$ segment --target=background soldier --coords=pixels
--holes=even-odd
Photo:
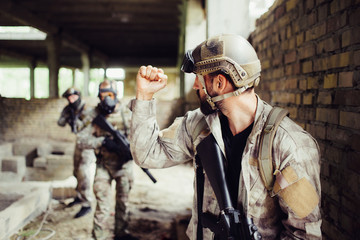
[[[74,155],[74,175],[78,181],[76,189],[77,195],[73,202],[68,205],[69,208],[77,204],[81,204],[81,210],[75,215],[75,219],[81,217],[91,212],[91,203],[93,194],[92,191],[92,186],[93,174],[91,170],[91,164],[95,162],[95,157],[93,149],[81,149],[79,145],[76,143]],[[81,98],[81,93],[73,87],[70,87],[61,95],[68,100],[68,105],[63,110],[58,121],[58,125],[63,127],[68,123],[73,133],[77,134],[88,124],[92,122],[92,118],[85,106],[85,102]]]
[[[127,220],[126,204],[133,181],[133,174],[132,170],[133,162],[122,155],[117,143],[113,139],[110,133],[106,131],[99,126],[93,123],[85,128],[79,135],[79,143],[85,148],[90,148],[95,149],[97,160],[97,164],[94,183],[94,192],[96,197],[97,203],[94,219],[93,235],[95,239],[128,239],[126,240],[136,239],[126,232]],[[105,117],[108,123],[118,130],[126,131],[126,125],[130,120],[130,111],[122,107],[117,99],[117,89],[115,81],[104,80],[99,86],[99,92],[98,96],[100,100],[98,106],[94,109],[95,115],[101,114]],[[116,181],[115,225],[114,232],[113,227],[109,225],[110,221],[112,201],[111,196],[111,184],[112,180]]]

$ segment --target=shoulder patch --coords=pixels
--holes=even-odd
[[[284,189],[280,191],[279,195],[290,208],[299,218],[303,218],[309,215],[315,208],[319,202],[319,198],[313,185],[305,178],[301,178],[300,180],[292,184]]]
[[[319,198],[313,185],[305,178],[298,179],[298,176],[295,171],[291,166],[287,166],[283,171],[277,173],[273,191],[274,194],[279,194],[279,195],[293,212],[300,218],[303,218],[309,215],[315,208],[318,204]]]

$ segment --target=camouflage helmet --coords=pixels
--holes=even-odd
[[[104,81],[99,84],[98,90],[98,96],[101,101],[100,93],[101,94],[103,92],[110,92],[114,93],[115,97],[116,100],[117,98],[118,93],[117,84],[115,80],[104,79]]]
[[[66,98],[70,96],[71,95],[78,95],[79,97],[81,96],[81,92],[77,89],[75,87],[71,87],[67,89],[62,95],[62,97]]]
[[[239,95],[247,89],[258,85],[260,79],[261,65],[255,50],[246,39],[238,35],[226,34],[228,35],[221,35],[210,38],[200,44],[194,49],[189,51],[185,54],[181,69],[184,72],[197,74],[207,96],[207,100],[214,110],[216,108],[214,102],[222,100],[231,96],[235,96]],[[221,71],[229,76],[237,89],[232,92],[214,97],[209,96],[206,90],[203,76],[217,71]]]
[[[230,76],[235,86],[238,88],[246,86],[255,86],[258,84],[261,70],[261,64],[254,49],[246,39],[238,35],[223,35],[212,37],[198,45],[196,48],[187,52],[184,58],[181,70],[188,73],[192,73],[204,75],[221,70]]]

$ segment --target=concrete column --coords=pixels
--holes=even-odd
[[[59,36],[53,35],[48,35],[46,40],[47,42],[48,63],[49,73],[49,97],[59,97],[59,93],[57,92],[59,91],[58,84],[58,76],[60,65],[59,57],[59,53],[61,45],[61,41]]]
[[[186,31],[185,38],[185,52],[196,47],[200,43],[206,39],[206,19],[204,6],[202,5],[202,1],[196,0],[189,0],[187,6],[186,26],[185,33]],[[186,102],[192,104],[196,104],[198,100],[192,89],[193,84],[195,79],[195,74],[184,74],[184,82],[181,87],[183,88],[182,93],[185,97]]]
[[[37,61],[33,60],[30,63],[30,68],[29,66],[30,70],[30,99],[35,98],[35,71],[34,73],[36,66],[36,62]]]
[[[84,53],[81,54],[82,66],[82,68],[84,76],[84,85],[83,94],[84,96],[88,96],[89,94],[89,89],[90,71],[90,58],[89,54],[84,52]]]
[[[76,70],[74,67],[72,70],[72,86],[75,86],[76,81],[75,83],[76,79]]]
[[[221,34],[238,34],[246,38],[249,36],[250,32],[249,3],[250,0],[224,0],[220,1],[216,0],[206,0],[207,20],[207,37],[210,37]]]

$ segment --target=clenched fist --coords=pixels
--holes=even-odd
[[[166,86],[168,77],[164,73],[164,71],[160,68],[153,67],[150,65],[146,66],[148,67],[142,66],[141,66],[138,72],[136,79],[137,88],[136,97],[139,100],[151,100],[154,94],[165,87]]]

